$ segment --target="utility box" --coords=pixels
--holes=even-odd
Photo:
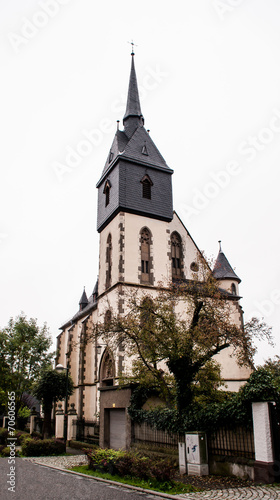
[[[185,435],[186,445],[187,469],[188,475],[208,475],[209,473],[207,443],[206,433],[202,432],[191,432]]]

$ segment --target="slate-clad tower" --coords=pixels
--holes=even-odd
[[[100,233],[118,212],[132,213],[171,222],[173,215],[171,176],[173,172],[168,166],[144,126],[144,119],[141,111],[134,62],[134,53],[132,53],[131,71],[130,76],[126,111],[123,120],[124,131],[117,130],[101,177],[97,184],[98,192],[98,205],[97,228]]]

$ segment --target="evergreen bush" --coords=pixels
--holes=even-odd
[[[30,457],[40,456],[59,455],[65,453],[66,449],[65,441],[56,440],[52,439],[41,440],[37,440],[30,438],[26,438],[22,446],[22,455]]]

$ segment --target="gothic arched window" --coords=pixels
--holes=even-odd
[[[109,180],[107,180],[105,184],[103,192],[105,195],[105,206],[107,206],[110,202],[110,193],[111,185]]]
[[[111,310],[107,310],[104,317],[104,326],[107,331],[110,329],[111,319],[112,321],[112,315]]]
[[[171,235],[171,249],[172,271],[172,277],[177,278],[183,277],[182,276],[182,241],[180,236],[177,232],[173,232]]]
[[[110,233],[107,238],[106,251],[106,281],[105,285],[107,289],[108,288],[111,286],[112,270],[112,238]]]
[[[144,228],[141,232],[141,281],[149,283],[150,281],[150,251],[151,239],[151,235],[150,231],[146,228]]]
[[[142,185],[142,197],[147,199],[151,199],[151,187],[153,184],[149,176],[147,175],[145,175],[142,179],[141,181]]]
[[[236,287],[236,286],[233,282],[231,285],[231,292],[234,296],[235,295],[237,294]]]

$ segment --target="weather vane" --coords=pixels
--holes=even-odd
[[[131,44],[132,48],[132,52],[131,55],[134,55],[134,47],[137,46],[133,41],[133,40],[130,42],[126,42],[130,44]]]

